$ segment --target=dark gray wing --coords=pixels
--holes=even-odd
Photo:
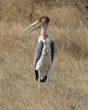
[[[54,41],[51,40],[50,47],[51,45],[51,61],[53,62],[55,50],[55,45]]]
[[[35,49],[34,56],[34,68],[36,68],[36,65],[41,56],[43,47],[44,46],[43,41],[40,41],[37,45]]]

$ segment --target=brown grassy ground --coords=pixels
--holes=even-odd
[[[34,0],[34,2],[27,0],[18,0],[20,1],[15,0],[9,1],[11,0],[0,0],[0,110],[88,110],[88,28],[82,23],[85,19],[85,15],[79,11],[77,7],[76,7],[74,2],[69,2],[65,3],[64,0],[62,1],[57,0],[57,2],[53,2],[45,0],[45,2]],[[50,19],[50,23],[47,30],[47,34],[52,35],[55,39],[55,45],[56,49],[55,52],[55,56],[50,73],[50,88],[48,93],[47,82],[41,84],[40,94],[38,94],[38,85],[35,79],[33,64],[33,58],[35,47],[37,43],[38,36],[40,35],[40,29],[38,29],[26,36],[23,30],[33,22],[40,18],[40,17],[44,15],[48,15]],[[88,12],[87,11],[81,3],[80,8],[82,8],[84,12]],[[88,20],[86,20],[86,25],[88,22]],[[32,12],[32,18],[30,17]],[[73,1],[77,2],[76,0]]]

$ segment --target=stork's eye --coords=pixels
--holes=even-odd
[[[50,19],[46,18],[46,21],[49,22],[49,20]]]
[[[48,22],[47,18],[46,21]]]

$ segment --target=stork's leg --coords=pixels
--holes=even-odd
[[[49,89],[49,71],[48,69],[47,79],[48,91]]]
[[[47,79],[48,91],[49,89],[49,77],[50,65],[48,69]]]
[[[40,70],[38,70],[38,77],[39,75],[38,80],[38,91],[40,88]]]
[[[51,64],[48,69],[47,80],[48,90],[49,92],[49,74],[51,66]]]

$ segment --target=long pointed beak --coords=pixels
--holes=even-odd
[[[35,22],[26,28],[23,32],[30,28],[31,27],[37,24],[38,23],[40,22],[38,21]]]
[[[35,26],[32,30],[27,33],[28,34],[34,30],[38,28],[42,25],[41,22],[39,24]]]

